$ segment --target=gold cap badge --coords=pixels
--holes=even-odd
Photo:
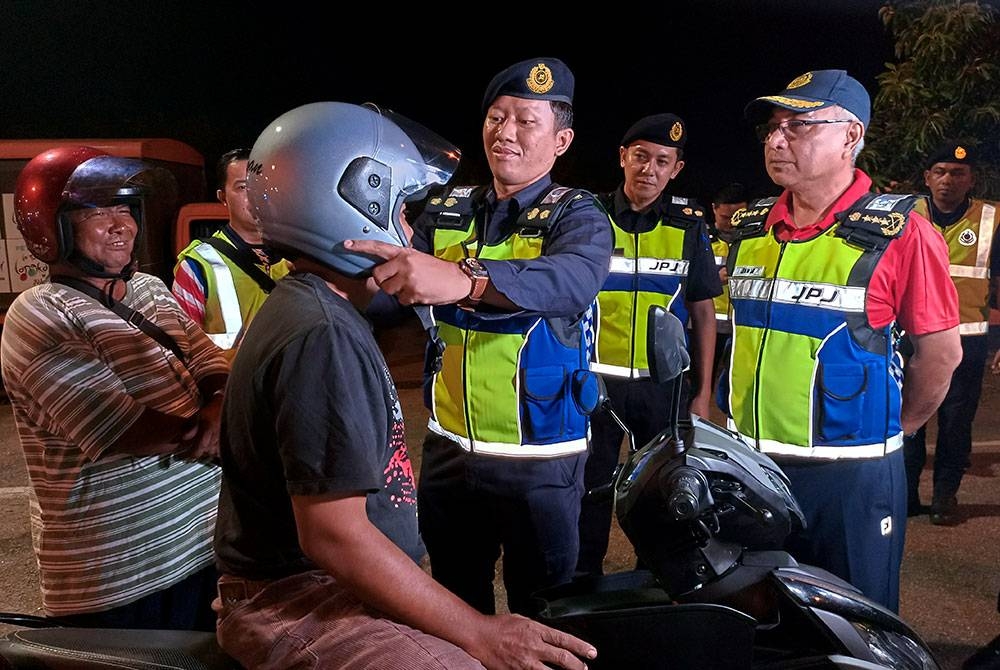
[[[554,85],[551,69],[543,63],[539,63],[532,68],[526,81],[526,85],[533,93],[540,94],[547,93]]]
[[[965,159],[967,155],[967,152],[965,148],[961,146],[956,146],[954,153],[955,158],[961,160]]]
[[[676,142],[680,140],[683,134],[683,126],[679,121],[674,123],[669,132],[669,136],[672,141]]]

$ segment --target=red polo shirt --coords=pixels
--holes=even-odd
[[[921,215],[911,212],[903,233],[889,244],[874,271],[867,293],[866,311],[870,324],[875,328],[881,328],[895,321],[910,334],[922,335],[956,327],[959,323],[957,294],[949,270],[949,252],[943,236]],[[795,228],[789,212],[790,192],[784,191],[771,211],[765,224],[766,228],[773,229],[778,241],[800,241],[812,239],[834,224],[836,214],[847,209],[871,189],[871,179],[859,169],[855,169],[855,180],[840,197],[821,221],[802,228]]]

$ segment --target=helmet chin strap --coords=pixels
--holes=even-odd
[[[134,276],[138,265],[137,260],[133,254],[129,263],[119,273],[112,273],[107,271],[104,266],[74,250],[67,259],[69,263],[81,270],[86,276],[104,279],[110,279],[105,296],[105,305],[111,307],[115,301],[113,296],[115,287],[119,281],[127,282]]]

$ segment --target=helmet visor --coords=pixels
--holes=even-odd
[[[457,147],[426,127],[388,109],[383,109],[372,103],[363,105],[379,114],[396,125],[407,135],[423,162],[419,164],[413,160],[407,160],[408,165],[405,174],[400,175],[398,169],[393,176],[394,180],[402,179],[398,186],[408,202],[423,197],[429,187],[436,185],[444,185],[452,178],[460,162],[461,152]]]
[[[63,202],[70,207],[98,207],[108,205],[123,197],[148,195],[154,192],[157,196],[171,198],[175,190],[173,177],[168,170],[153,166],[140,160],[110,156],[100,156],[87,160],[78,166],[67,181],[63,194]]]

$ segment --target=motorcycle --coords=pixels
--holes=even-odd
[[[870,600],[849,583],[817,567],[800,564],[780,548],[785,538],[805,521],[784,474],[771,459],[743,442],[737,434],[697,417],[682,424],[678,421],[681,374],[688,364],[683,328],[676,318],[656,306],[650,310],[648,343],[651,377],[659,383],[673,383],[672,427],[639,449],[632,446],[607,491],[592,494],[614,495],[616,516],[643,567],[634,570],[581,579],[536,593],[537,620],[592,642],[600,652],[589,668],[648,668],[732,670],[939,670],[932,653],[918,635],[894,613]],[[0,623],[20,627],[0,638],[0,658],[10,669],[238,670],[239,666],[218,647],[214,634],[199,632],[56,628],[45,618],[0,612]],[[583,370],[572,378],[572,396],[586,412],[611,411],[599,376]]]
[[[806,522],[784,474],[768,456],[750,447],[735,433],[698,417],[678,423],[681,374],[688,364],[683,325],[660,307],[651,307],[648,320],[650,375],[658,383],[673,383],[672,427],[638,449],[633,447],[612,480],[616,518],[637,555],[641,569],[582,579],[536,593],[538,620],[592,642],[600,652],[590,668],[711,668],[715,670],[867,669],[934,670],[939,667],[926,643],[896,614],[869,599],[849,583],[827,571],[799,563],[781,548],[786,537]],[[575,383],[577,400],[586,411],[607,411],[628,432],[606,401],[601,380],[582,375]]]

